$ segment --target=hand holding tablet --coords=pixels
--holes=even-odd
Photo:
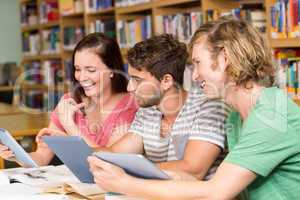
[[[120,167],[126,171],[129,174],[136,177],[147,179],[161,179],[166,180],[171,179],[169,176],[160,169],[153,163],[147,159],[142,155],[138,154],[129,154],[119,153],[99,152],[95,152],[94,155],[100,159],[107,162],[115,165]]]
[[[16,141],[7,130],[0,128],[0,143],[1,143],[7,147],[10,151],[12,151],[15,156],[17,160],[23,164],[28,167],[38,167],[38,165],[34,162],[30,156]]]

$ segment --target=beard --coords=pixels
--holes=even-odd
[[[137,96],[137,102],[140,107],[144,108],[151,107],[157,105],[159,105],[160,102],[162,97],[162,93],[159,91],[158,91],[154,94],[150,96],[148,94],[147,97],[142,97],[147,95],[141,95]]]

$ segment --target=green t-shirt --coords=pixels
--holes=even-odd
[[[287,97],[285,93],[276,87],[263,89],[257,102],[247,118],[243,123],[238,113],[234,112],[230,114],[227,125],[229,153],[224,162],[232,163],[252,171],[257,175],[256,180],[248,186],[246,190],[242,193],[243,199],[260,200],[265,200],[269,199],[276,200],[300,200],[300,107]]]

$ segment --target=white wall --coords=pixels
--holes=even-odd
[[[18,0],[0,0],[0,63],[7,62],[16,62],[19,64],[21,60],[21,41],[20,18],[20,12]]]

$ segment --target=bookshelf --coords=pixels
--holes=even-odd
[[[37,34],[36,36],[32,36],[31,40],[42,40],[42,31],[54,29],[56,26],[59,30],[57,41],[58,48],[57,52],[47,53],[42,53],[43,45],[35,47],[37,49],[29,49],[31,53],[24,54],[22,65],[34,62],[40,62],[42,71],[44,62],[55,60],[61,63],[60,73],[62,77],[62,81],[52,85],[48,85],[42,82],[36,83],[37,87],[32,87],[32,83],[28,86],[24,86],[26,91],[35,90],[48,90],[49,88],[63,92],[67,91],[69,73],[67,69],[71,62],[72,51],[77,41],[86,34],[96,31],[101,31],[117,39],[120,45],[122,55],[125,57],[129,48],[136,42],[142,40],[155,34],[176,31],[177,37],[184,42],[188,42],[191,35],[185,32],[181,29],[177,29],[179,25],[176,24],[167,28],[173,20],[184,19],[186,20],[199,19],[189,24],[184,24],[185,28],[191,30],[191,34],[198,25],[221,15],[245,10],[250,12],[259,10],[259,17],[264,13],[266,22],[263,30],[267,29],[265,36],[273,49],[300,49],[300,38],[272,38],[270,33],[271,29],[271,8],[276,2],[276,0],[147,0],[143,3],[131,3],[126,5],[119,0],[101,0],[101,5],[99,0],[51,0],[51,2],[57,2],[58,18],[53,21],[49,21],[34,24],[36,20],[34,15],[42,16],[40,6],[46,0],[19,0],[21,6],[32,4],[28,7],[32,10],[36,6],[36,11],[31,11],[33,17],[27,20],[27,24],[22,23],[21,29],[23,34]],[[79,33],[76,38],[72,38],[66,41],[66,34],[74,32]],[[257,17],[257,13],[253,13],[253,18]],[[295,100],[299,105],[300,100]]]

